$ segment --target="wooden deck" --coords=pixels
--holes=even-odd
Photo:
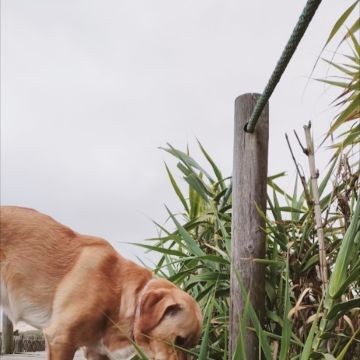
[[[46,352],[26,352],[26,353],[7,355],[0,355],[0,359],[3,360],[45,360],[47,359]],[[86,359],[83,356],[81,351],[78,351],[73,359],[78,360],[82,360]]]

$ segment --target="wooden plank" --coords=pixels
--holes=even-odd
[[[239,331],[239,316],[244,310],[244,299],[241,293],[236,272],[249,292],[251,303],[261,318],[264,309],[265,293],[265,281],[264,266],[253,262],[252,258],[265,258],[265,235],[263,230],[265,226],[265,221],[258,213],[256,205],[265,213],[266,201],[269,117],[268,103],[261,116],[253,133],[244,132],[244,128],[252,112],[259,94],[244,94],[236,99],[235,106],[233,177],[232,204],[233,208],[232,219],[232,254],[230,324],[230,358],[235,350]],[[258,339],[255,333],[247,332],[246,337],[246,351],[248,359],[254,359],[258,357]]]
[[[32,360],[30,359],[37,360],[46,360],[47,358],[47,354],[44,350],[44,352],[32,352],[17,354],[5,355],[1,355],[1,359],[12,360]],[[74,360],[83,360],[85,359],[82,353],[82,351],[78,351],[75,355]]]
[[[19,354],[3,355],[2,354],[1,359],[16,360],[27,360],[32,359],[36,360],[41,359],[46,359],[46,353],[44,352],[39,352],[35,353],[23,353]]]

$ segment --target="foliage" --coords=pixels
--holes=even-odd
[[[358,281],[360,274],[360,222],[359,218],[360,204],[357,200],[359,167],[352,173],[345,174],[342,166],[338,185],[329,192],[325,191],[335,167],[339,168],[340,160],[334,160],[320,185],[322,210],[325,221],[324,227],[329,268],[333,270],[327,296],[323,299],[321,282],[318,275],[318,258],[317,239],[312,204],[306,204],[304,192],[297,194],[297,183],[292,195],[288,194],[275,183],[281,174],[268,178],[269,189],[267,226],[266,259],[261,261],[266,264],[266,320],[260,334],[263,339],[263,351],[284,359],[295,357],[306,349],[310,355],[313,350],[329,352],[320,340],[321,336],[327,336],[326,347],[330,347],[333,356],[339,355],[359,327],[359,301],[360,289]],[[185,201],[184,212],[176,216],[169,211],[169,218],[176,228],[173,232],[159,225],[161,236],[149,240],[152,245],[144,244],[147,249],[159,251],[162,255],[155,271],[192,293],[204,309],[212,309],[206,311],[206,340],[198,351],[207,355],[201,359],[227,359],[229,300],[231,210],[230,179],[224,179],[212,160],[202,147],[212,171],[206,170],[187,154],[169,146],[165,150],[178,159],[178,168],[188,185],[188,196],[184,195],[170,170],[166,167],[169,178],[175,191],[181,202]],[[348,208],[336,207],[345,192],[351,199]],[[318,320],[325,310],[327,314],[322,323]],[[251,303],[245,316],[251,318]],[[326,308],[319,305],[325,300]],[[314,339],[310,345],[307,339]]]
[[[247,323],[249,319],[258,336],[264,359],[360,359],[360,217],[359,185],[360,165],[359,157],[360,130],[359,117],[360,97],[360,47],[357,39],[360,23],[358,18],[348,29],[340,44],[347,42],[351,47],[352,55],[344,55],[347,63],[339,64],[332,60],[325,60],[341,73],[342,78],[321,80],[332,86],[339,87],[342,91],[335,101],[339,111],[326,136],[337,138],[333,147],[333,157],[324,176],[319,180],[320,202],[330,280],[325,291],[319,275],[318,237],[314,215],[314,204],[311,198],[310,178],[301,183],[297,180],[291,195],[277,184],[283,173],[269,177],[266,218],[266,259],[253,259],[266,265],[266,315],[261,327],[256,314],[248,300],[239,323],[240,332],[236,352],[230,356],[228,351],[229,297],[231,238],[231,177],[224,177],[218,167],[199,142],[200,148],[207,164],[202,167],[188,152],[183,152],[169,145],[164,150],[177,160],[177,170],[182,178],[182,184],[166,164],[167,175],[183,209],[180,213],[174,214],[168,208],[169,218],[165,225],[156,224],[159,230],[159,236],[148,240],[142,247],[162,254],[155,271],[158,275],[165,277],[193,295],[204,310],[204,332],[201,344],[193,351],[199,359],[246,359],[244,348]],[[330,34],[326,46],[331,42],[360,2],[356,1],[338,20]]]
[[[322,59],[328,63],[330,67],[336,70],[336,74],[326,79],[317,79],[330,85],[342,89],[339,95],[333,102],[340,110],[330,127],[327,136],[336,136],[337,142],[332,146],[335,150],[334,156],[338,156],[348,148],[352,149],[356,145],[360,143],[360,124],[359,120],[360,114],[360,46],[359,41],[360,19],[358,16],[355,21],[347,29],[346,34],[341,39],[337,47],[338,49],[347,45],[350,49],[350,54],[342,55],[342,61],[346,61],[340,63],[334,59],[337,53],[330,59]],[[332,30],[326,43],[327,46],[345,25],[345,22],[351,14],[359,10],[359,0],[357,0],[345,11],[336,23]],[[337,130],[345,128],[342,133],[337,134]]]

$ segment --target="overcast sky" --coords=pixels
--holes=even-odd
[[[239,94],[262,91],[303,8],[305,0],[252,1],[232,0],[108,0],[104,1],[76,0],[1,0],[1,9],[1,106],[1,200],[3,204],[17,204],[38,209],[80,232],[101,236],[107,239],[124,255],[133,258],[141,250],[119,242],[139,242],[156,234],[151,218],[161,223],[167,218],[163,203],[176,212],[180,208],[166,175],[163,162],[170,158],[157,148],[169,143],[184,150],[187,144],[197,157],[195,138],[199,139],[212,155],[225,175],[231,175],[232,161],[234,100]],[[320,139],[335,112],[327,109],[334,96],[315,80],[306,87],[307,79],[333,24],[352,1],[324,0],[273,96],[270,105],[270,137],[269,174],[287,170],[290,177],[284,182],[291,185],[294,171],[284,137],[285,132],[296,128],[302,135],[302,125],[311,119],[314,124],[316,140]],[[325,77],[328,67],[319,65],[313,77]]]

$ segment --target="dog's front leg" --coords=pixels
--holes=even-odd
[[[87,360],[111,360],[105,355],[99,354],[97,351],[92,349],[88,347],[87,346],[84,350],[84,355]]]
[[[72,347],[68,346],[64,346],[63,344],[56,344],[54,345],[49,345],[48,350],[48,360],[72,360],[74,357],[76,349]]]
[[[45,336],[48,355],[48,360],[72,360],[74,357],[76,351],[76,347],[70,342],[67,336],[61,335],[52,334],[48,331],[45,331]]]

